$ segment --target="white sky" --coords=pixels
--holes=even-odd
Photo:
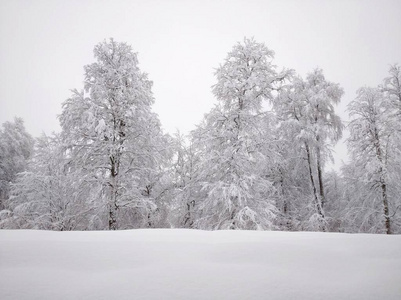
[[[216,102],[211,93],[211,86],[215,83],[214,70],[224,59],[234,44],[246,37],[253,37],[259,42],[263,42],[276,53],[275,63],[280,69],[284,67],[294,69],[303,76],[317,66],[322,68],[328,80],[340,83],[346,92],[337,112],[346,120],[345,106],[355,97],[355,91],[362,86],[377,86],[388,73],[389,64],[401,63],[401,0],[363,1],[250,1],[149,1],[66,1],[0,0],[0,124],[17,116],[22,117],[29,132],[35,136],[60,130],[56,116],[61,113],[61,103],[71,95],[70,89],[83,89],[83,66],[94,62],[93,46],[110,37],[120,42],[128,42],[139,55],[140,66],[154,83],[153,91],[156,103],[154,107],[166,131],[174,132],[176,128],[185,133],[191,130]],[[346,158],[344,144],[340,143],[336,150],[337,169],[340,160]]]

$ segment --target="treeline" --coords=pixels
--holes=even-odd
[[[334,109],[344,93],[340,85],[327,80],[321,69],[315,69],[303,79],[292,70],[278,70],[273,63],[274,52],[251,38],[236,44],[216,71],[216,84],[211,88],[217,104],[188,136],[169,135],[162,132],[159,118],[153,111],[152,81],[139,69],[137,56],[128,45],[111,40],[95,45],[94,54],[97,62],[85,66],[84,90],[74,90],[70,98],[64,101],[60,118],[62,132],[34,139],[26,132],[22,119],[4,123],[0,133],[0,228],[30,228],[52,230],[93,230],[167,227],[167,228],[287,230],[309,230],[345,232],[401,233],[401,68],[395,65],[390,68],[389,75],[378,87],[360,89],[348,108],[350,116],[348,147],[351,160],[339,174],[325,171],[325,165],[332,157],[332,148],[342,136],[344,125]]]

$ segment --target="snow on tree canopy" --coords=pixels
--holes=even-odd
[[[198,205],[200,217],[198,223],[201,228],[221,229],[225,228],[238,229],[267,229],[272,228],[272,223],[275,217],[275,206],[272,197],[274,190],[272,184],[266,176],[267,167],[274,158],[273,145],[269,141],[270,124],[274,117],[262,110],[262,101],[272,100],[272,91],[278,76],[274,66],[271,62],[274,52],[268,49],[265,45],[254,40],[245,38],[243,43],[236,44],[225,60],[215,73],[217,81],[212,90],[219,103],[206,117],[205,121],[193,134],[193,144],[198,147],[200,158],[198,179],[201,184],[201,194],[205,197],[198,200]]]
[[[161,131],[160,123],[156,114],[152,112],[151,105],[155,102],[151,90],[152,82],[148,80],[147,75],[139,70],[137,55],[126,43],[118,43],[111,39],[95,46],[94,51],[96,62],[85,66],[85,78],[84,91],[80,92],[74,89],[72,97],[64,102],[62,115],[60,117],[63,139],[71,154],[72,161],[77,165],[85,166],[82,176],[87,176],[91,181],[95,178],[100,187],[95,189],[99,193],[92,196],[100,201],[99,205],[105,209],[104,216],[108,215],[108,229],[124,228],[128,223],[142,228],[145,224],[150,224],[156,209],[154,202],[154,194],[161,175],[162,166],[166,160],[161,158],[167,154],[165,150],[167,141]]]

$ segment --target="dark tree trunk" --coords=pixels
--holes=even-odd
[[[391,234],[391,228],[389,212],[387,196],[387,188],[385,183],[383,182],[381,185],[383,201],[383,205],[385,221],[386,234]]]
[[[325,197],[324,190],[322,170],[321,159],[320,147],[317,147],[317,167],[319,186],[320,198],[321,202],[321,206],[323,209],[325,202]],[[319,138],[316,139],[319,140]]]
[[[117,176],[116,165],[114,157],[110,157],[111,165],[111,178],[110,183],[111,189],[111,193],[109,201],[109,230],[116,230],[118,229],[117,220],[117,213],[118,209],[117,202]]]
[[[187,209],[187,211],[184,218],[184,227],[192,228],[193,226],[194,221],[193,218],[193,212],[195,205],[195,201],[193,200],[186,203]]]
[[[307,154],[308,165],[310,178],[313,191],[314,195],[316,209],[318,214],[324,219],[324,216],[320,201],[318,195],[314,180],[313,176],[311,160],[311,156],[309,147],[307,143],[305,141],[305,146]]]

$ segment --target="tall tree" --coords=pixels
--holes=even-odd
[[[271,228],[275,215],[275,205],[272,196],[274,192],[271,181],[264,176],[266,169],[276,153],[273,149],[273,144],[269,137],[270,126],[273,117],[262,109],[262,102],[272,100],[272,91],[276,83],[281,77],[277,73],[272,62],[274,53],[263,44],[257,42],[252,39],[245,39],[243,43],[236,44],[221,66],[216,70],[217,83],[213,87],[213,93],[219,102],[205,118],[204,122],[193,133],[193,142],[201,158],[199,174],[199,178],[205,197],[199,205],[200,212],[199,226],[203,228],[221,229],[228,228],[256,229]]]
[[[74,90],[71,98],[64,102],[62,115],[60,117],[63,138],[70,149],[71,156],[77,164],[82,165],[87,176],[95,178],[102,187],[102,195],[107,206],[108,228],[112,230],[132,225],[118,224],[118,214],[126,216],[127,212],[136,218],[148,219],[151,213],[156,210],[156,206],[151,195],[151,191],[160,176],[162,165],[161,161],[166,150],[165,139],[160,128],[160,123],[156,114],[152,112],[151,107],[154,102],[151,90],[152,82],[148,80],[147,75],[139,70],[137,55],[126,43],[118,43],[112,39],[96,45],[93,52],[98,62],[85,66],[85,80],[84,91],[80,92]],[[125,208],[125,212],[120,212],[121,208]],[[135,221],[137,225],[145,223]]]
[[[326,160],[331,157],[331,146],[342,137],[343,125],[338,115],[336,115],[334,107],[340,101],[343,91],[339,85],[326,80],[321,69],[316,69],[308,74],[305,81],[300,77],[295,77],[292,83],[281,90],[275,102],[275,109],[280,117],[282,130],[292,132],[293,142],[301,146],[307,161],[307,166],[309,175],[310,183],[313,193],[316,214],[312,216],[311,221],[315,222],[320,229],[325,230],[325,216],[324,211],[325,197],[323,177],[323,170]]]
[[[392,202],[397,201],[397,196],[393,197],[395,185],[399,178],[399,146],[397,136],[397,131],[390,119],[394,112],[388,109],[387,97],[377,88],[361,88],[358,92],[357,98],[349,104],[349,109],[352,120],[349,125],[350,135],[348,142],[349,149],[353,163],[352,167],[364,184],[364,189],[370,192],[368,199],[373,203],[377,203],[379,198],[382,209],[381,217],[384,230],[388,235],[393,232],[390,209]]]
[[[390,193],[392,200],[390,203],[390,208],[393,212],[391,216],[393,227],[393,232],[398,232],[401,227],[401,198],[396,195],[401,195],[401,118],[401,66],[395,64],[389,67],[389,76],[384,79],[381,89],[384,94],[387,110],[388,108],[387,119],[387,126],[392,127],[392,142],[394,145],[392,148],[391,162],[388,167],[388,172],[391,183]]]

